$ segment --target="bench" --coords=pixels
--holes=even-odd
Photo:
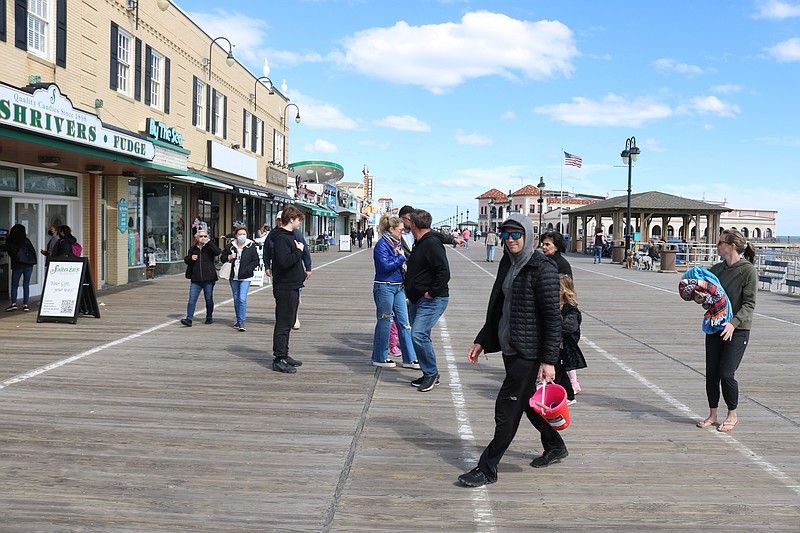
[[[800,288],[800,279],[790,279],[786,278],[785,281],[790,293],[794,295],[794,289],[796,288]]]
[[[320,252],[324,252],[328,250],[328,242],[323,238],[317,238],[309,244],[309,252],[311,253]]]
[[[772,283],[776,282],[779,290],[782,284],[786,282],[787,270],[789,263],[786,261],[764,260],[764,266],[759,273],[759,282],[762,283],[762,289],[765,284],[769,285],[769,289],[772,290]]]

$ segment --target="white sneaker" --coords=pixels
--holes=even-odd
[[[404,363],[402,364],[403,368],[407,368],[419,370],[420,368],[420,364],[416,361],[414,361],[410,363]]]
[[[299,330],[301,326],[300,325],[299,316],[291,329],[298,330]]]
[[[396,363],[393,361],[388,360],[380,362],[372,361],[372,366],[391,368],[396,367]]]
[[[577,403],[577,400],[575,399],[571,399],[573,400],[567,400],[567,405],[569,406],[573,405]]]

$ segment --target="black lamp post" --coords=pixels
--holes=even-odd
[[[469,209],[467,209],[466,212],[466,222],[469,223]]]
[[[223,37],[217,37],[211,41],[209,48],[209,57],[207,58],[208,74],[209,80],[211,80],[212,56],[213,46],[216,41],[220,40],[225,41],[228,45],[228,50],[226,60],[226,64],[230,67],[235,64],[235,59],[232,50],[234,46],[227,38]]]
[[[539,193],[538,205],[539,217],[539,236],[542,232],[542,226],[543,204],[543,190],[546,185],[543,180],[543,176],[540,177],[540,181],[537,186]]]
[[[627,208],[625,234],[625,248],[626,252],[631,249],[630,245],[631,237],[630,233],[631,217],[631,188],[632,164],[637,160],[640,153],[640,149],[636,145],[635,137],[632,137],[626,140],[625,148],[620,154],[624,164],[628,165]]]

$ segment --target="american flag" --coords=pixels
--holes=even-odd
[[[579,156],[571,154],[567,152],[564,152],[564,161],[566,165],[574,166],[580,168],[581,168],[582,164],[582,160]]]

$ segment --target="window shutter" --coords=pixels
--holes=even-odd
[[[169,115],[170,111],[170,75],[171,71],[170,62],[169,58],[164,57],[164,113]]]
[[[192,125],[197,127],[197,112],[196,114],[198,103],[198,96],[197,92],[198,84],[198,79],[193,75],[193,89],[192,112]]]
[[[260,155],[262,156],[264,155],[265,141],[265,132],[266,134],[265,127],[265,123],[261,121],[261,125],[262,133],[261,138]]]
[[[135,59],[134,92],[134,99],[141,102],[141,93],[142,71],[141,57],[142,53],[142,41],[136,37],[135,44]]]
[[[56,65],[66,69],[66,56],[67,34],[67,11],[66,0],[57,0],[56,15],[56,52],[55,57],[56,61]]]
[[[15,0],[15,46],[22,50],[27,50],[27,27],[28,9],[27,0]]]
[[[145,45],[145,74],[144,91],[144,101],[145,105],[151,105],[151,86],[152,78],[151,74],[152,62],[152,49],[149,45]],[[138,82],[137,85],[138,88]]]
[[[255,153],[257,149],[257,130],[259,119],[254,115],[252,115],[251,139],[250,145],[251,147],[251,151]]]
[[[241,145],[243,149],[247,149],[248,145],[247,142],[246,133],[247,111],[248,110],[243,110],[243,122],[242,141]]]
[[[212,104],[211,93],[211,89],[210,85],[206,85],[206,90],[206,131],[211,131],[211,110]]]
[[[111,36],[110,59],[110,88],[115,91],[118,89],[118,58],[117,54],[118,48],[118,25],[112,22],[111,25]]]
[[[227,96],[223,96],[223,139],[227,139]]]
[[[0,41],[6,41],[7,37],[7,33],[6,26],[7,22],[6,7],[6,0],[0,0]]]

